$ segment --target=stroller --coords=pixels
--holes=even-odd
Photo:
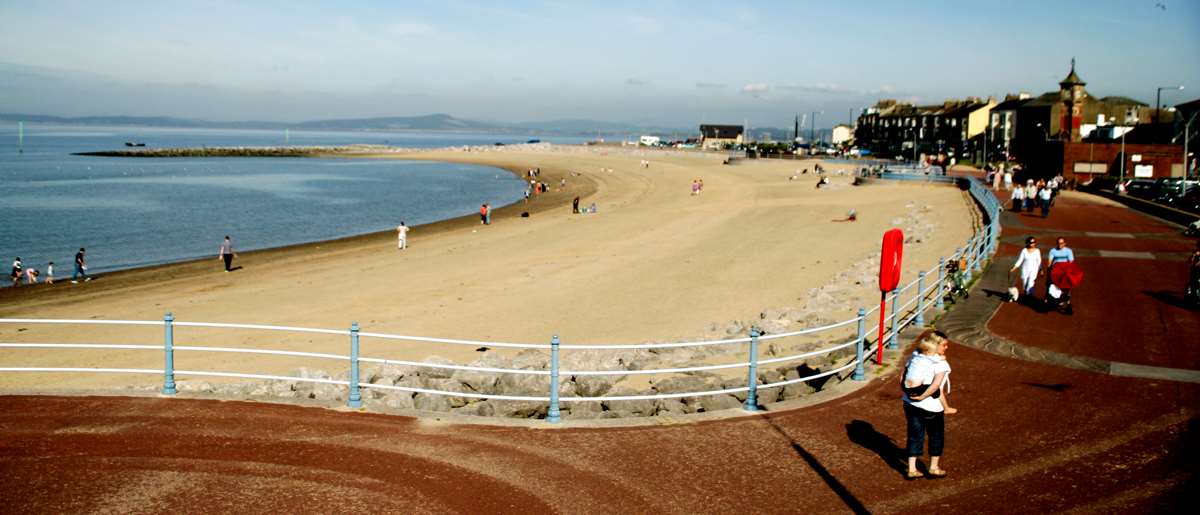
[[[951,260],[946,265],[945,300],[953,303],[960,297],[965,299],[969,297],[969,292],[967,291],[964,270],[966,266],[965,260]]]

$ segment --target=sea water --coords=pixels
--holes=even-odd
[[[56,281],[70,277],[75,251],[86,247],[89,274],[215,256],[224,235],[231,235],[236,251],[276,247],[393,229],[402,221],[411,226],[475,213],[482,202],[501,206],[521,199],[525,183],[502,169],[475,165],[397,160],[326,158],[121,158],[76,156],[71,153],[124,148],[124,141],[146,142],[148,147],[259,146],[291,145],[340,145],[363,143],[424,148],[525,142],[530,136],[508,135],[347,132],[268,131],[193,129],[67,127],[25,125],[23,144],[19,150],[16,123],[0,127],[0,260],[7,264],[19,255],[25,266],[45,271],[48,262],[54,261]],[[557,143],[578,143],[581,138],[550,138]]]

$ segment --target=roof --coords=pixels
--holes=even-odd
[[[1029,100],[1023,105],[1020,107],[1042,107],[1055,105],[1062,102],[1060,91],[1054,91],[1050,92],[1046,92],[1039,96]]]
[[[1076,74],[1074,64],[1074,59],[1072,59],[1071,69],[1069,75],[1060,82],[1060,86],[1067,87],[1076,85],[1083,86],[1087,84],[1079,78],[1081,77]]]
[[[1004,101],[993,107],[993,111],[1015,110],[1033,99],[1027,98],[1024,99],[1013,99]]]
[[[1200,110],[1200,99],[1196,99],[1184,103],[1178,104],[1175,106],[1177,110],[1185,112],[1189,112],[1193,111]]]
[[[743,126],[739,125],[727,125],[701,124],[700,131],[705,138],[728,139],[736,139],[739,135],[743,134]]]
[[[1149,105],[1128,97],[1120,96],[1108,96],[1099,99],[1101,102],[1111,104],[1135,105],[1140,106],[1147,106]]]

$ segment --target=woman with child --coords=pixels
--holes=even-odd
[[[949,341],[943,333],[929,329],[917,338],[916,348],[905,369],[902,386],[904,393],[903,399],[907,430],[907,470],[905,478],[911,480],[923,477],[916,467],[917,459],[923,454],[925,438],[928,433],[930,461],[926,474],[931,479],[944,478],[948,473],[940,467],[940,459],[944,451],[945,429],[944,415],[957,413],[957,409],[950,407],[948,402],[950,366],[945,356]]]

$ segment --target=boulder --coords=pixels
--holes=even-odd
[[[740,409],[743,407],[742,402],[738,401],[734,396],[726,394],[710,395],[699,398],[699,411],[709,412],[727,409]]]
[[[511,418],[545,418],[548,407],[546,403],[538,401],[521,401],[499,400],[491,400],[490,403],[494,405],[496,415]]]
[[[499,373],[464,370],[457,370],[453,375],[453,380],[457,381],[467,386],[471,391],[483,393],[488,393],[492,392],[499,378]]]
[[[340,401],[346,398],[348,394],[348,387],[344,385],[331,384],[327,383],[316,383],[309,397],[314,399],[328,401]]]
[[[657,410],[657,404],[655,400],[649,399],[647,400],[608,400],[602,401],[602,405],[610,411],[622,413],[627,413],[636,416],[651,416],[655,414]],[[607,394],[610,396],[630,396],[644,394],[648,392],[636,392],[630,389],[622,387],[619,387],[612,390]]]
[[[514,356],[511,360],[512,368],[528,370],[545,370],[549,369],[549,358],[548,354],[538,350],[532,349],[527,349]]]
[[[588,397],[596,397],[605,395],[622,376],[575,376],[573,379],[575,390],[579,396]]]
[[[289,393],[294,396],[294,391],[297,383],[294,381],[274,381],[270,383],[271,396],[285,397],[284,393]]]
[[[455,379],[425,379],[428,389],[446,392],[453,392],[472,393],[466,385]],[[451,408],[456,408],[464,406],[469,403],[470,398],[457,396],[445,396]]]
[[[780,393],[783,388],[779,387],[772,388],[758,388],[756,391],[756,400],[758,405],[766,405],[778,402]]]
[[[450,403],[447,397],[442,395],[423,393],[417,393],[412,399],[415,409],[426,411],[443,412],[448,412],[450,409]]]
[[[452,369],[428,367],[420,367],[420,375],[425,378],[442,379],[449,379],[456,371]],[[455,363],[448,359],[436,356],[432,356],[422,360],[425,363],[440,365],[454,365]]]
[[[694,411],[678,399],[660,399],[656,401],[656,410],[655,415],[659,416],[664,415],[681,415]]]
[[[654,384],[653,388],[659,393],[665,394],[680,393],[690,393],[717,389],[712,382],[706,377],[691,375],[684,375],[665,379]]]
[[[515,374],[508,373],[501,374],[497,383],[495,393],[506,395],[538,396],[543,395],[548,395],[549,389],[549,377],[545,376],[524,374]]]
[[[574,402],[569,404],[569,411],[563,413],[564,418],[575,419],[593,419],[602,418],[604,411],[601,402],[595,401],[588,401],[584,402]]]
[[[769,320],[764,320],[759,323],[760,334],[774,334],[787,332],[790,325],[790,321],[783,319],[767,319]]]
[[[384,395],[381,399],[383,403],[387,408],[396,409],[415,409],[415,404],[413,396],[409,392],[397,391],[391,391]]]
[[[489,401],[486,400],[482,401],[476,402],[460,407],[451,409],[451,413],[475,416],[490,417],[495,415],[495,406]]]

